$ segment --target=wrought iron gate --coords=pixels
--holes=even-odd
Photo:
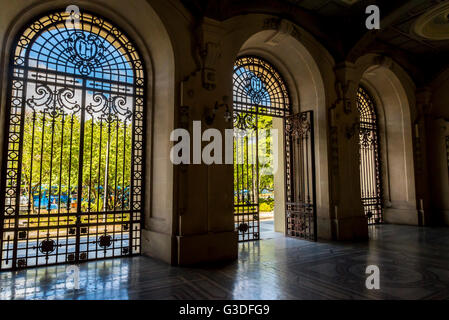
[[[42,17],[25,27],[12,53],[9,104],[2,172],[0,269],[15,269],[34,266],[49,265],[131,255],[140,253],[144,158],[144,68],[133,45],[123,33],[106,20],[88,13],[79,13],[79,25],[68,25],[69,13],[57,12]]]
[[[252,56],[245,56],[236,60],[234,67],[233,86],[234,126],[235,131],[234,138],[234,215],[235,227],[238,232],[240,242],[260,239],[259,215],[259,126],[260,118],[264,116],[283,118],[291,113],[291,107],[288,92],[284,81],[276,69],[263,59]]]
[[[260,235],[259,220],[259,178],[258,143],[258,136],[257,115],[249,113],[240,113],[236,112],[234,115],[234,126],[235,130],[234,143],[234,190],[235,194],[234,209],[235,221],[236,227],[239,233],[239,241],[258,240]]]
[[[315,185],[315,161],[314,144],[313,115],[313,111],[308,111],[286,117],[285,132],[286,149],[285,153],[286,193],[286,232],[288,236],[295,237],[303,239],[316,241],[317,237]]]
[[[379,148],[378,128],[375,105],[372,99],[364,88],[359,87],[357,94],[357,103],[360,116],[360,170],[361,198],[365,213],[368,220],[368,224],[377,224],[383,222],[382,207],[382,194],[380,169]]]

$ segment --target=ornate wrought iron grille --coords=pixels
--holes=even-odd
[[[144,159],[144,67],[132,42],[114,25],[102,18],[85,12],[79,13],[79,24],[70,25],[68,12],[55,12],[44,16],[28,25],[20,35],[12,52],[9,107],[2,172],[1,249],[0,269],[11,269],[65,263],[78,263],[82,261],[138,254],[140,250]]]
[[[313,115],[312,110],[286,117],[285,135],[289,142],[289,147],[286,151],[286,231],[288,236],[309,240],[316,241],[317,238],[315,186],[315,163],[314,144]]]
[[[258,150],[259,140],[259,116],[284,117],[290,115],[291,111],[290,99],[285,83],[278,72],[267,62],[257,57],[249,56],[238,58],[234,65],[233,84],[234,128],[235,132],[234,139],[234,207],[235,227],[238,232],[240,241],[258,240],[260,236],[259,215],[259,154]]]
[[[368,224],[377,224],[383,222],[382,209],[381,177],[380,170],[378,125],[375,106],[373,100],[364,88],[359,87],[357,94],[357,104],[360,117],[360,172],[361,194],[362,203],[364,208],[365,214],[368,220]]]

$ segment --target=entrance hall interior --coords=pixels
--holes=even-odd
[[[449,1],[431,0],[403,1],[374,0],[369,3],[381,7],[380,29],[372,30],[366,27],[366,1],[328,0],[305,1],[273,0],[108,0],[78,1],[0,0],[0,285],[0,299],[449,299],[449,114]],[[373,291],[366,288],[366,266],[379,267],[381,288]],[[66,287],[66,267],[80,267],[80,290]]]

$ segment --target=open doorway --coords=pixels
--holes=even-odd
[[[284,118],[268,116],[260,116],[259,126],[264,133],[259,141],[259,193],[259,213],[261,224],[261,239],[268,239],[282,236],[285,232],[285,188],[284,165],[283,161],[284,157]]]
[[[234,219],[240,242],[279,237],[284,235],[309,240],[316,240],[316,213],[313,126],[313,117],[311,111],[299,113],[292,115],[291,106],[287,88],[279,73],[268,63],[260,58],[246,56],[238,59],[234,65],[233,90],[234,116]]]
[[[235,227],[239,234],[239,241],[248,241],[281,236],[285,233],[285,188],[284,157],[284,137],[285,117],[291,115],[291,107],[287,89],[285,84],[279,73],[267,62],[257,57],[244,56],[235,61],[233,81],[234,125],[235,132],[234,139],[234,199]]]

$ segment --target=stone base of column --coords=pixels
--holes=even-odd
[[[419,220],[423,218],[419,216],[421,215],[419,211],[415,209],[402,209],[386,208],[383,213],[384,217],[384,222],[393,224],[414,225],[419,225]]]
[[[328,240],[332,240],[333,239],[332,234],[333,234],[332,229],[332,220],[328,218],[318,217],[317,218],[317,235],[318,239]]]
[[[176,237],[166,234],[148,230],[143,229],[142,232],[141,247],[142,245],[142,254],[150,257],[158,259],[170,264],[176,264]]]
[[[178,252],[177,261],[179,265],[189,265],[207,262],[234,260],[238,258],[238,234],[234,231],[227,232],[213,233],[195,235],[181,236],[177,236]]]
[[[440,216],[436,219],[437,223],[439,223],[441,225],[449,226],[449,210],[442,210],[440,211],[436,211],[439,215],[437,216]]]
[[[350,241],[359,241],[368,239],[368,225],[366,217],[347,217],[349,218],[335,219],[333,222],[333,228],[334,232],[333,237],[335,240]]]

